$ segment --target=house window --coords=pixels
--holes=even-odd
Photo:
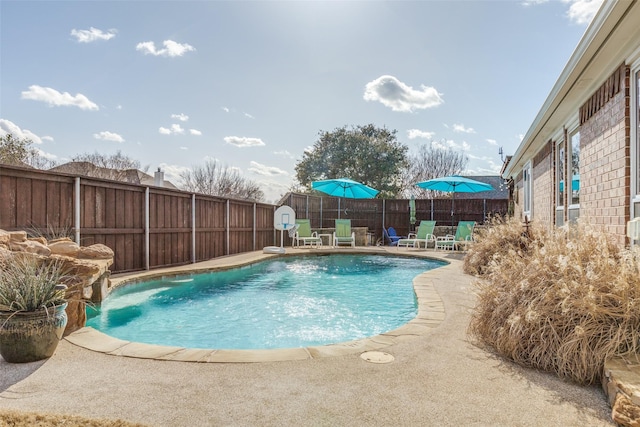
[[[635,72],[635,136],[636,158],[636,194],[640,194],[640,70]],[[640,212],[635,211],[635,216],[639,216]]]
[[[523,168],[523,207],[524,215],[531,218],[532,205],[531,202],[532,189],[531,168],[531,161]]]
[[[570,177],[571,181],[570,188],[568,183],[567,185],[567,190],[571,197],[571,204],[575,205],[579,204],[580,182],[580,132],[575,132],[570,136],[571,148],[571,152],[570,167],[571,173]]]
[[[565,169],[565,143],[564,138],[560,138],[560,142],[557,146],[555,163],[556,165],[556,182],[555,186],[556,190],[556,225],[560,226],[564,225],[564,191]]]
[[[634,93],[636,95],[631,98],[632,123],[631,132],[632,141],[636,142],[631,144],[635,151],[635,194],[632,203],[632,215],[634,218],[640,216],[640,68],[640,60],[637,60],[635,66],[636,72],[633,74],[634,78],[631,83],[635,84]]]
[[[567,172],[565,177],[566,183],[564,187],[567,194],[567,199],[569,204],[568,211],[568,219],[570,222],[574,222],[578,219],[580,210],[579,204],[580,200],[580,134],[578,129],[570,133],[569,135],[567,159]]]

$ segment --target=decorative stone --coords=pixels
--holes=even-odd
[[[50,242],[48,246],[52,254],[58,255],[62,255],[72,257],[76,257],[80,251],[80,246],[76,243],[70,240],[63,240],[61,239],[52,243]]]
[[[22,241],[18,240],[11,240],[9,246],[10,250],[14,252],[24,252],[41,255],[47,257],[51,254],[51,250],[48,247],[37,241],[27,240],[26,239]]]
[[[10,240],[10,233],[6,231],[2,230],[0,230],[0,244],[9,246],[8,245]]]
[[[83,248],[67,237],[55,239],[48,242],[43,238],[37,238],[27,239],[27,233],[23,231],[8,232],[0,229],[0,260],[10,258],[17,255],[41,258],[48,258],[54,261],[63,263],[62,268],[66,275],[65,284],[69,287],[66,297],[68,304],[66,309],[67,317],[67,325],[64,332],[65,336],[85,326],[86,322],[86,305],[90,300],[101,301],[106,295],[110,286],[110,273],[109,268],[113,263],[113,251],[105,245],[98,244]]]
[[[80,250],[77,257],[81,259],[113,259],[114,254],[113,250],[106,246],[102,244],[96,244],[89,246],[80,248]]]
[[[13,232],[9,232],[10,236],[10,241],[15,242],[23,242],[27,240],[27,235],[26,231],[11,231]]]
[[[47,246],[47,240],[45,237],[39,236],[41,237],[36,237],[28,238],[28,241],[33,241],[38,242],[45,246]]]
[[[605,362],[602,378],[602,386],[605,393],[608,397],[609,403],[612,408],[612,418],[618,425],[628,427],[640,427],[640,355],[634,353],[615,356],[608,358]]]

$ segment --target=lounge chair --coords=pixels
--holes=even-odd
[[[317,232],[311,232],[310,219],[297,219],[295,220],[297,227],[293,242],[297,246],[306,246],[317,247],[322,246],[322,239],[318,236]]]
[[[432,241],[435,249],[436,240],[434,232],[436,221],[432,221],[422,220],[415,234],[410,232],[407,238],[400,239],[397,243],[398,248],[403,247],[407,247],[420,248],[421,244],[424,244],[425,250]]]
[[[439,237],[436,240],[435,249],[454,250],[466,249],[469,244],[473,243],[473,233],[476,222],[474,221],[460,221],[457,226],[455,235],[450,234],[445,236]]]
[[[392,246],[397,245],[398,241],[403,238],[406,238],[406,236],[399,236],[396,231],[393,227],[389,227],[388,229],[383,227],[383,233],[385,241],[388,241],[390,246]]]
[[[333,234],[333,246],[345,245],[347,244],[351,246],[351,247],[355,247],[355,233],[351,229],[351,223],[350,219],[335,219],[335,230]]]

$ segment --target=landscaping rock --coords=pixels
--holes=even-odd
[[[0,259],[6,259],[18,254],[26,256],[53,259],[63,264],[63,269],[69,280],[64,283],[68,286],[67,298],[68,302],[66,310],[68,320],[64,335],[68,334],[85,326],[86,322],[86,304],[92,301],[97,302],[102,300],[106,295],[110,286],[110,273],[109,268],[113,263],[114,252],[105,245],[97,244],[86,247],[82,247],[67,237],[54,239],[49,242],[43,237],[27,238],[26,231],[10,231],[0,230]]]

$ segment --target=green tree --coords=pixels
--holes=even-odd
[[[305,152],[301,161],[295,165],[296,178],[300,187],[310,192],[312,181],[339,178],[348,178],[368,185],[380,191],[380,197],[395,197],[402,190],[403,182],[402,178],[404,169],[408,166],[407,155],[408,148],[396,139],[396,130],[391,131],[385,128],[377,128],[372,124],[363,126],[338,128],[331,132],[325,131],[319,131],[319,138],[310,150]]]

